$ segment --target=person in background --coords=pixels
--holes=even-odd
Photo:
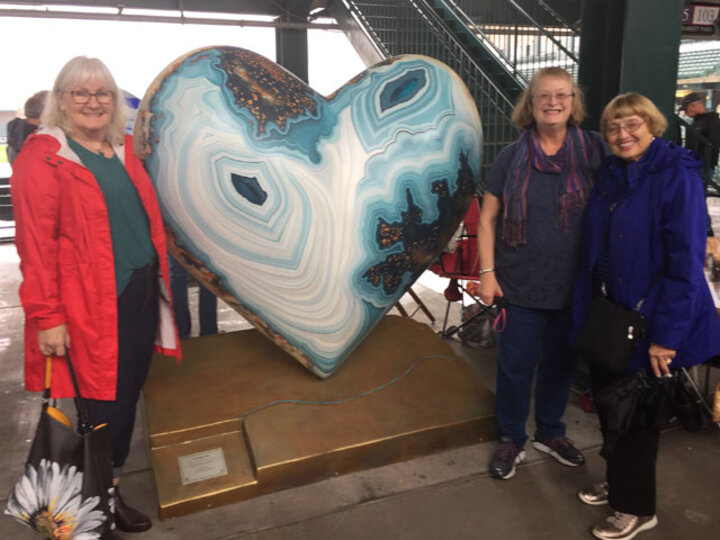
[[[189,337],[191,333],[191,318],[188,297],[188,272],[177,259],[170,254],[169,258],[170,268],[170,279],[175,317],[178,328],[180,338],[184,339]],[[217,297],[202,285],[199,283],[198,304],[199,336],[210,335],[218,333],[217,318]]]
[[[115,523],[120,531],[139,532],[151,528],[150,517],[126,504],[117,485],[129,452],[139,394],[145,382],[154,350],[180,357],[179,341],[173,319],[164,229],[154,188],[140,160],[134,156],[131,137],[124,135],[126,112],[116,82],[106,66],[97,58],[77,57],[69,61],[58,74],[42,116],[42,125],[26,142],[15,163],[10,185],[16,219],[16,242],[23,279],[19,292],[25,315],[25,384],[28,391],[43,391],[46,356],[52,359],[51,397],[66,398],[75,396],[64,355],[70,351],[80,390],[87,403],[92,424],[108,423],[112,445],[115,489]]]
[[[684,111],[693,121],[691,125],[692,129],[709,141],[710,162],[706,164],[710,170],[711,177],[717,166],[720,153],[720,118],[716,112],[706,110],[704,94],[697,92],[686,95],[682,101],[678,111]],[[688,134],[685,140],[685,147],[698,153],[702,160],[707,159],[705,154],[707,143],[700,141],[696,135]],[[714,236],[711,220],[708,216],[707,236],[712,237]]]
[[[489,465],[490,474],[497,479],[510,479],[525,456],[523,448],[527,440],[525,426],[529,413],[533,377],[537,368],[535,392],[535,411],[536,429],[532,445],[568,467],[584,464],[584,456],[566,436],[563,417],[576,365],[576,357],[568,341],[572,293],[580,255],[581,222],[586,201],[592,187],[594,174],[605,152],[599,134],[582,130],[578,127],[584,116],[583,95],[567,71],[555,67],[542,69],[535,73],[512,113],[513,122],[523,130],[518,140],[501,151],[493,164],[485,188],[478,235],[480,264],[480,298],[486,304],[491,305],[500,296],[506,305],[506,328],[499,334],[498,369],[495,408],[500,440]]]
[[[592,296],[604,290],[611,301],[631,310],[644,298],[640,311],[646,322],[646,337],[641,338],[628,367],[628,373],[644,370],[657,377],[667,376],[673,370],[698,364],[720,353],[720,324],[704,274],[707,216],[700,172],[702,164],[695,154],[660,138],[667,126],[666,119],[649,99],[637,93],[626,93],[615,97],[605,108],[601,118],[601,131],[614,156],[605,161],[600,169],[587,207],[581,268],[574,295],[572,340],[576,339],[586,319]],[[598,409],[603,437],[617,437],[613,452],[606,454],[606,481],[582,490],[578,495],[583,502],[593,505],[609,504],[613,512],[592,529],[592,534],[602,540],[628,540],[657,525],[656,508],[656,464],[660,429],[658,425],[647,426],[636,418],[628,433],[618,437],[607,432],[608,420],[613,411]],[[594,365],[591,369],[592,388],[595,394],[627,375],[617,375]]]
[[[14,162],[28,136],[36,130],[40,124],[40,118],[44,108],[48,92],[46,91],[40,91],[31,96],[24,104],[24,110],[25,118],[16,118],[10,121],[7,126],[7,154],[10,165]]]
[[[695,92],[685,96],[682,100],[679,110],[685,112],[685,114],[693,120],[691,126],[695,130],[710,141],[710,167],[714,168],[718,165],[718,161],[720,154],[720,118],[716,112],[707,110],[705,106],[705,97],[703,93]],[[689,149],[697,152],[704,160],[704,155],[705,145],[692,136],[687,137],[685,146]]]

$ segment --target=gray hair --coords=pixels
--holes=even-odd
[[[93,78],[99,80],[113,94],[113,115],[107,129],[106,138],[111,144],[119,144],[123,142],[125,133],[125,127],[128,116],[128,112],[121,92],[107,66],[99,59],[79,56],[70,60],[60,71],[57,76],[41,118],[42,124],[48,127],[59,127],[67,134],[72,136],[74,130],[60,106],[60,100],[63,94]]]
[[[27,118],[34,119],[40,118],[46,103],[48,93],[47,89],[34,94],[29,98],[27,100],[24,105],[24,113]]]

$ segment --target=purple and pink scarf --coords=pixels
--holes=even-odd
[[[506,243],[513,248],[526,243],[527,207],[527,192],[532,168],[544,173],[559,173],[561,177],[558,199],[558,229],[567,232],[570,220],[570,212],[582,212],[592,187],[593,173],[589,164],[589,146],[595,143],[590,136],[575,126],[569,126],[563,145],[555,156],[547,156],[542,149],[534,126],[523,131],[516,144],[515,153],[508,171],[503,193],[504,205],[502,236]]]

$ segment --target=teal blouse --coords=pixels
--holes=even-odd
[[[108,158],[101,154],[88,150],[69,137],[68,142],[71,148],[78,156],[84,166],[92,172],[104,196],[109,220],[114,257],[117,294],[121,294],[129,282],[134,269],[140,268],[152,263],[157,257],[150,233],[149,220],[138,193],[125,168],[116,155]]]

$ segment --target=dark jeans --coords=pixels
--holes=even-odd
[[[609,504],[613,510],[636,515],[650,516],[655,514],[656,498],[656,465],[660,432],[660,427],[643,427],[636,424],[632,426],[626,435],[618,437],[611,457],[606,458],[606,478],[609,485]],[[591,370],[592,393],[596,393],[624,375],[617,375],[593,366]],[[600,414],[601,430],[606,438],[605,420]]]
[[[184,339],[190,336],[191,330],[191,318],[188,299],[188,271],[173,257],[169,255],[170,277],[170,282],[175,318],[180,338]],[[217,297],[203,286],[199,284],[199,313],[200,335],[209,335],[218,333],[217,320]]]
[[[95,425],[108,422],[113,453],[114,477],[120,476],[122,468],[128,456],[136,414],[137,401],[148,374],[159,317],[157,264],[155,263],[134,271],[129,283],[118,298],[118,358],[116,396],[116,401],[86,400],[91,421]]]
[[[495,408],[496,417],[499,424],[499,435],[511,438],[516,445],[522,448],[527,440],[525,426],[529,413],[533,376],[537,367],[535,393],[535,403],[536,435],[544,437],[565,436],[565,425],[561,420],[568,401],[570,387],[576,365],[576,356],[568,342],[570,309],[550,310],[531,309],[508,304],[506,310],[507,320],[505,329],[499,335],[497,382]]]

